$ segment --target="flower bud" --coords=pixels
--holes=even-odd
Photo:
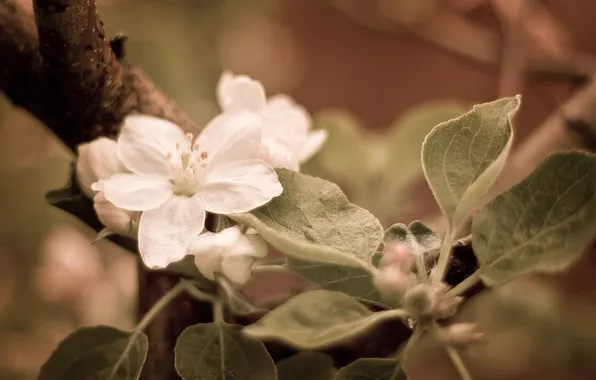
[[[462,297],[446,297],[448,287],[444,284],[429,284],[421,283],[413,286],[406,290],[404,297],[404,307],[412,317],[419,320],[424,319],[439,320],[451,317],[456,313],[463,299]]]
[[[408,274],[399,267],[395,266],[388,266],[380,269],[377,273],[374,278],[374,284],[379,290],[382,294],[391,295],[399,294],[403,292],[406,287],[408,280]]]
[[[103,137],[101,137],[91,142],[83,144],[78,146],[78,158],[76,166],[76,177],[79,185],[84,194],[92,199],[96,192],[92,188],[92,184],[102,179],[106,179],[117,173],[126,172],[126,169],[117,156],[116,150],[117,146],[116,141]]]
[[[455,348],[461,349],[473,344],[481,342],[484,337],[483,333],[476,331],[476,325],[472,323],[456,323],[440,329],[439,337],[442,342]]]
[[[135,231],[135,227],[139,212],[126,210],[117,207],[106,199],[103,192],[98,192],[94,198],[94,208],[100,221],[109,229],[117,233],[134,237],[136,235]]]
[[[386,246],[382,257],[380,262],[381,266],[396,266],[400,267],[403,271],[407,272],[411,271],[414,264],[414,258],[411,253],[410,247],[406,244],[402,243],[391,243]]]

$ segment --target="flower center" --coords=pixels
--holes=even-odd
[[[198,143],[192,145],[193,137],[190,133],[185,136],[189,144],[176,143],[177,154],[168,153],[168,160],[170,165],[171,177],[171,181],[174,186],[173,190],[176,195],[192,197],[197,191],[202,181],[204,170],[207,164],[208,155],[207,152],[201,152]]]

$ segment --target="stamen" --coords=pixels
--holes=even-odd
[[[187,133],[185,136],[188,142],[192,144],[193,138],[193,137],[192,133]]]
[[[206,152],[202,152],[200,153],[200,157],[202,160],[206,160],[208,157],[208,153]]]

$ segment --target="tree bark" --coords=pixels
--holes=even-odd
[[[168,119],[190,132],[194,129],[193,123],[177,105],[168,99],[142,71],[124,60],[122,47],[123,39],[108,41],[94,0],[38,0],[32,1],[0,0],[0,88],[15,105],[28,111],[54,132],[70,150],[76,150],[77,145],[100,136],[115,136],[124,117],[129,114],[140,113]],[[157,380],[178,379],[174,366],[173,349],[178,336],[186,326],[211,320],[211,311],[209,305],[192,300],[187,296],[181,296],[157,317],[146,331],[149,338],[150,348],[142,376],[144,380]],[[140,263],[138,311],[142,316],[156,301],[179,281],[179,277],[162,271],[149,271]],[[91,208],[91,215],[75,215],[97,229],[99,224],[91,222],[96,219]]]

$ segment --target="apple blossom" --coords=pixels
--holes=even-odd
[[[267,245],[264,239],[263,239],[254,232],[250,232],[243,234],[238,226],[235,226],[225,229],[218,233],[206,232],[194,238],[189,247],[188,253],[195,256],[195,263],[197,267],[205,277],[214,280],[214,276],[215,272],[219,272],[235,284],[242,285],[250,278],[251,270],[256,258],[261,258],[267,256]]]
[[[300,164],[311,158],[321,147],[326,140],[328,134],[326,130],[311,131],[312,120],[305,108],[296,104],[288,95],[276,95],[267,99],[264,88],[261,83],[247,76],[241,75],[233,75],[230,71],[225,71],[220,78],[217,89],[217,96],[219,104],[223,111],[244,110],[258,113],[262,115],[264,119],[262,142],[262,158],[273,166],[299,171]]]
[[[131,173],[120,173],[94,184],[94,190],[103,190],[106,199],[122,209],[141,212],[138,235],[140,255],[147,266],[153,268],[162,268],[185,257],[189,242],[204,229],[206,212],[221,214],[243,213],[263,205],[282,193],[283,189],[273,168],[259,158],[260,142],[262,135],[262,119],[253,113],[242,111],[233,111],[221,114],[210,121],[195,140],[191,134],[185,134],[177,125],[165,120],[145,115],[133,115],[126,118],[117,141],[117,155]]]
[[[124,165],[122,164],[117,155],[117,145],[116,141],[105,137],[100,137],[88,143],[85,143],[78,146],[78,157],[75,174],[79,185],[84,194],[89,198],[93,198],[97,192],[92,189],[92,184],[100,180],[108,178],[115,174],[127,171]]]
[[[117,207],[106,199],[104,193],[101,191],[94,196],[94,209],[98,217],[102,224],[115,233],[136,237],[136,229],[135,223],[138,222],[140,212],[122,209]]]

